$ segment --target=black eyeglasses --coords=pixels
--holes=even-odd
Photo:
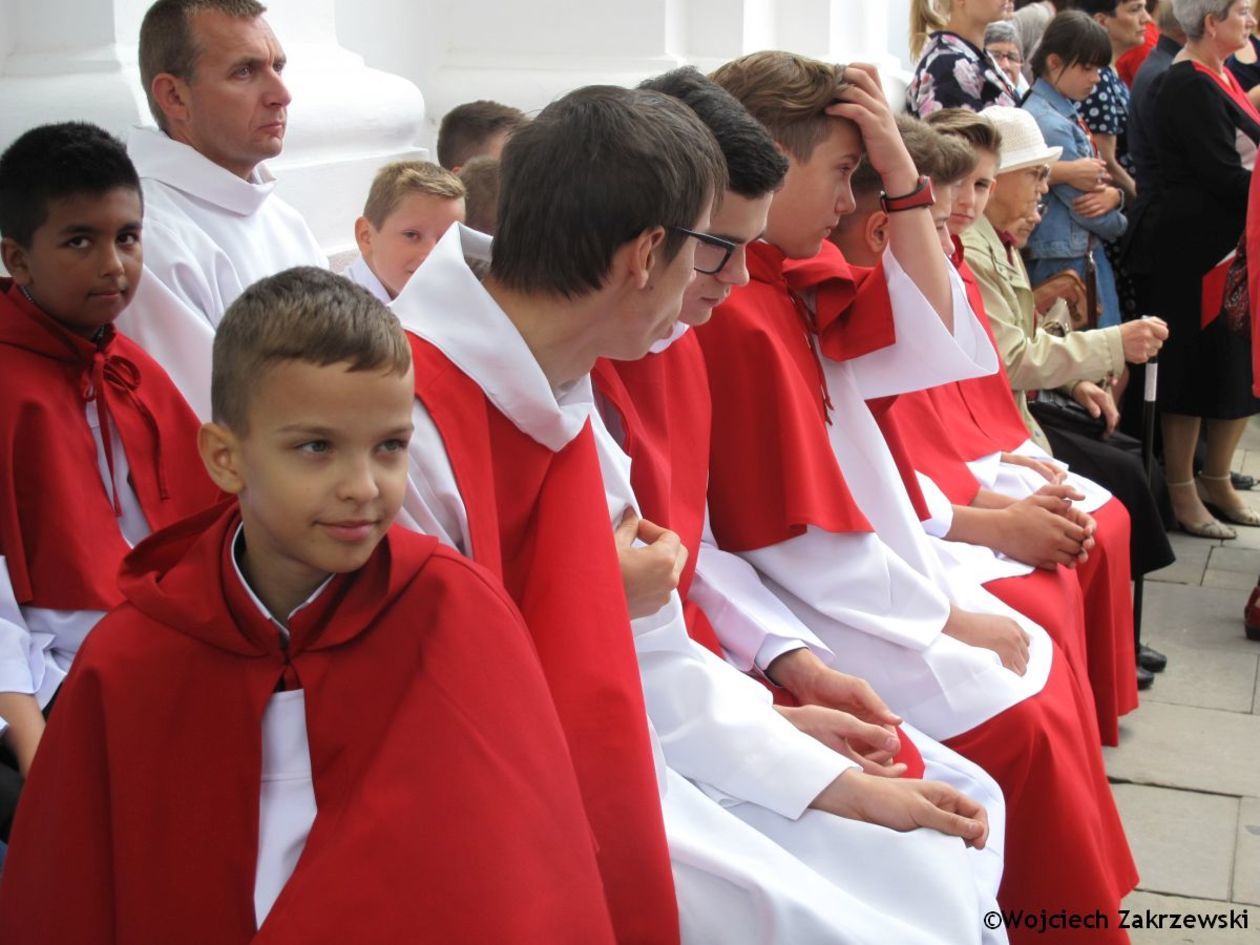
[[[716,274],[724,268],[737,247],[735,242],[711,234],[695,231],[679,226],[671,226],[667,228],[698,240],[693,263],[695,271],[705,274]]]

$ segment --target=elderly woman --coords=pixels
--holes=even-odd
[[[985,49],[1010,80],[1020,99],[1029,91],[1029,83],[1021,69],[1025,58],[1019,33],[1012,21],[1006,20],[997,20],[987,25],[985,32]]]
[[[1260,114],[1225,65],[1226,58],[1246,44],[1255,24],[1249,0],[1173,0],[1175,13],[1188,41],[1166,74],[1155,103],[1153,137],[1161,184],[1160,198],[1150,220],[1155,293],[1172,333],[1161,357],[1159,397],[1163,423],[1165,468],[1175,514],[1182,528],[1194,535],[1212,538],[1236,538],[1236,532],[1217,518],[1241,525],[1260,526],[1260,515],[1235,491],[1230,480],[1230,462],[1248,417],[1260,408],[1253,395],[1249,340],[1229,329],[1221,313],[1226,262],[1244,231],[1251,173],[1260,136]],[[1203,469],[1196,482],[1191,465],[1202,419],[1207,448]]]
[[[975,112],[992,105],[1017,105],[1017,91],[1008,76],[984,50],[985,30],[990,23],[1003,19],[1009,10],[1011,0],[911,0],[910,15],[911,53],[920,58],[907,91],[908,110],[922,118],[942,108],[963,107]]]

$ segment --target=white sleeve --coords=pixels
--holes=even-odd
[[[785,593],[800,603],[825,624],[829,621],[917,651],[924,650],[938,637],[949,617],[950,601],[944,593],[903,560],[874,533],[834,533],[810,526],[806,533],[773,546],[741,553],[767,580],[772,590]]]
[[[204,421],[210,419],[210,388],[214,325],[203,312],[192,304],[189,299],[178,294],[149,267],[146,249],[146,264],[132,301],[116,321],[117,328],[160,364],[198,417]]]
[[[830,649],[811,631],[763,584],[755,569],[739,556],[719,549],[710,529],[707,512],[693,581],[687,597],[701,608],[714,630],[730,662],[745,673],[755,668],[764,671],[775,658],[794,649],[807,647],[825,663],[832,664],[835,658]]]
[[[43,680],[45,665],[44,650],[32,636],[14,594],[4,557],[0,555],[0,691],[36,695]],[[0,735],[8,728],[7,722],[0,717]]]
[[[397,522],[409,529],[433,536],[471,558],[468,537],[467,513],[441,435],[424,405],[418,399],[413,402],[412,420],[414,429],[408,448],[409,471],[406,492]]]
[[[924,530],[931,536],[944,539],[952,526],[953,505],[932,479],[916,470],[916,478],[931,517],[923,523]]]
[[[666,606],[652,616],[632,621],[646,707],[669,767],[685,777],[711,787],[733,799],[757,804],[793,820],[800,816],[829,783],[856,764],[797,729],[775,710],[765,688],[687,637],[681,604],[675,592]]]
[[[992,374],[997,370],[997,355],[968,301],[964,284],[952,265],[947,266],[953,297],[954,329],[952,334],[946,329],[939,316],[917,286],[904,271],[889,248],[882,257],[895,324],[896,344],[848,361],[863,399],[872,399],[936,386],[958,380]]]

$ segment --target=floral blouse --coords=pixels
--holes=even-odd
[[[943,108],[960,107],[978,111],[993,105],[1018,106],[1018,96],[1008,78],[986,52],[955,33],[941,31],[932,33],[907,91],[908,110],[922,118]]]

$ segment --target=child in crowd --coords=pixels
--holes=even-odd
[[[0,252],[11,277],[0,282],[0,572],[0,838],[7,838],[23,777],[29,772],[52,702],[82,642],[104,613],[122,600],[115,575],[126,552],[150,532],[215,502],[218,494],[202,468],[195,449],[196,418],[161,367],[111,324],[130,303],[142,274],[142,198],[138,176],[121,143],[98,127],[80,122],[38,127],[21,136],[0,158]]]
[[[450,226],[465,219],[465,186],[456,175],[429,161],[404,161],[385,165],[374,178],[362,215],[355,222],[355,237],[361,256],[347,268],[346,276],[386,303],[396,297],[411,276]]]
[[[1067,182],[1053,183],[1040,222],[1030,235],[1026,250],[1029,278],[1034,287],[1067,268],[1077,272],[1087,283],[1093,279],[1101,314],[1096,327],[1120,325],[1121,313],[1115,275],[1105,250],[1105,243],[1118,239],[1126,230],[1127,220],[1122,210],[1125,200],[1122,190],[1103,182],[1101,173],[1096,186],[1081,190]],[[1031,64],[1036,81],[1022,107],[1034,117],[1047,145],[1063,148],[1058,163],[1100,157],[1092,134],[1083,122],[1078,107],[1098,85],[1101,69],[1110,65],[1112,50],[1105,28],[1083,12],[1074,10],[1058,14],[1048,26]]]
[[[213,417],[195,439],[206,471],[234,500],[153,535],[126,559],[121,578],[125,602],[94,631],[69,677],[23,802],[0,894],[0,924],[12,941],[32,945],[72,943],[306,943],[358,941],[613,943],[611,927],[573,767],[534,651],[516,608],[484,571],[432,539],[390,527],[406,491],[413,390],[411,352],[397,320],[365,290],[320,269],[298,268],[261,280],[230,305],[215,337],[212,388]]]
[[[443,116],[439,129],[436,149],[440,165],[456,173],[473,157],[484,155],[498,158],[511,135],[530,120],[519,109],[489,100],[479,100],[457,106]]]
[[[459,170],[459,177],[466,189],[466,225],[473,229],[491,236],[495,235],[497,227],[497,216],[499,193],[499,158],[483,155],[472,159]]]

